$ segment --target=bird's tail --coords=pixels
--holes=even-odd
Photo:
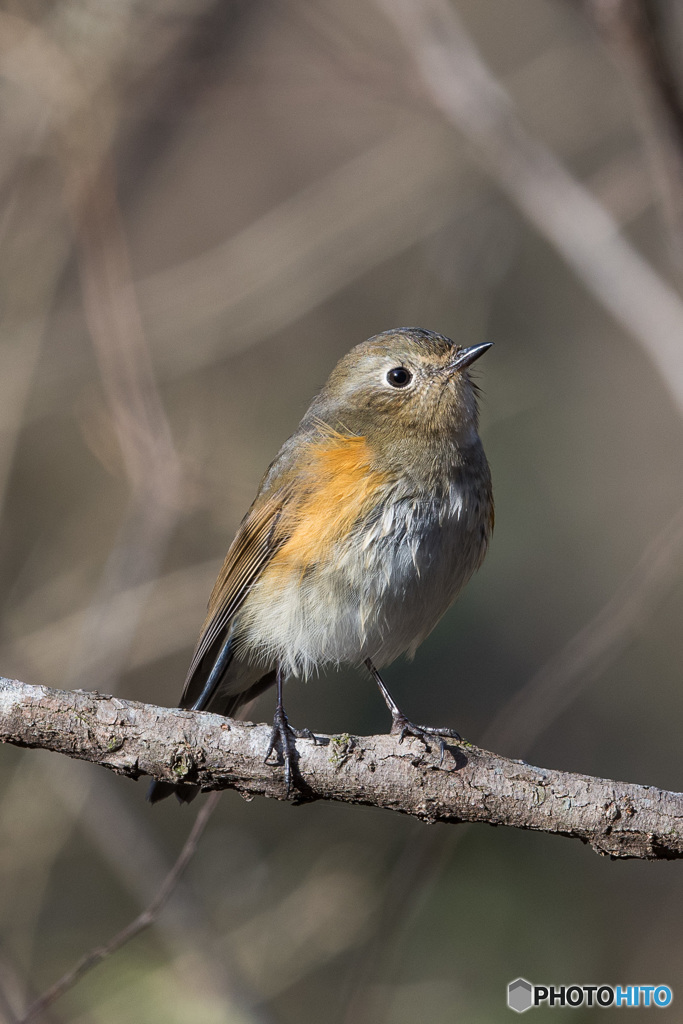
[[[214,695],[215,688],[201,706],[196,706],[201,702],[197,701],[191,710],[214,710],[228,717],[234,716],[235,712],[241,707],[254,699],[275,682],[275,671],[271,670],[265,674],[247,689],[240,693],[231,695],[225,699],[219,708],[207,708],[206,705],[210,703],[210,697]],[[180,803],[189,803],[200,793],[200,787],[186,782],[173,783],[164,781],[153,780],[147,792],[147,800],[153,804],[174,794]]]
[[[189,803],[200,793],[200,787],[184,783],[172,783],[164,781],[153,780],[147,792],[147,800],[153,804],[164,799],[174,793],[180,803]]]
[[[179,706],[186,710],[207,710],[233,657],[231,638],[229,634],[227,638],[219,638],[218,653],[211,664],[208,673],[203,670],[202,664],[190,671]],[[175,793],[179,803],[189,803],[200,793],[200,787],[185,782],[175,783],[153,780],[147,792],[147,800],[153,804]],[[238,707],[241,702],[239,694],[236,699],[231,700],[225,708],[221,708],[221,713],[228,715]]]

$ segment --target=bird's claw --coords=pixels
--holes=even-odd
[[[275,714],[267,750],[263,763],[267,763],[279,740],[281,746],[285,772],[285,779],[286,797],[290,794],[292,780],[298,755],[295,742],[296,738],[305,738],[317,743],[317,739],[310,729],[298,730],[291,726],[283,709],[277,708]]]
[[[423,726],[410,722],[402,713],[393,718],[391,733],[397,735],[399,743],[403,742],[405,736],[414,736],[422,741],[428,752],[431,752],[430,740],[438,740],[440,752],[439,765],[443,763],[445,752],[447,748],[444,737],[461,741],[461,735],[454,729]]]

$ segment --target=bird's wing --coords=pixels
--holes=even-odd
[[[192,695],[190,691],[196,689],[195,675],[204,658],[218,640],[224,637],[231,620],[246,598],[251,588],[277,551],[287,539],[288,534],[282,527],[281,521],[282,511],[289,497],[289,487],[282,487],[266,498],[256,501],[242,522],[229,550],[209,600],[208,614],[201,631],[188,672],[180,704],[186,706]]]

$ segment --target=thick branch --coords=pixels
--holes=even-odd
[[[683,794],[540,768],[497,756],[466,743],[454,745],[439,768],[437,755],[427,753],[419,740],[407,739],[401,746],[394,736],[351,737],[345,736],[318,736],[318,745],[306,739],[297,740],[300,780],[294,799],[297,804],[323,799],[376,806],[406,813],[430,822],[478,821],[560,834],[581,839],[599,853],[616,857],[671,859],[683,856]],[[0,678],[0,740],[22,746],[45,748],[96,763],[135,779],[144,773],[159,779],[192,782],[209,789],[233,788],[247,797],[259,795],[285,799],[282,768],[264,764],[270,729],[266,726],[229,720],[220,716],[167,709],[83,691],[61,691]]]

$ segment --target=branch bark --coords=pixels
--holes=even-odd
[[[375,806],[409,814],[428,822],[454,823],[476,821],[553,833],[580,839],[602,855],[658,860],[683,857],[683,795],[654,788],[535,767],[520,761],[503,758],[464,742],[452,746],[441,768],[435,754],[426,752],[419,740],[407,739],[401,746],[393,735],[357,736],[318,736],[317,741],[297,740],[299,779],[292,801],[299,804],[321,799]],[[22,746],[44,748],[98,764],[135,779],[144,774],[169,781],[193,782],[207,789],[235,789],[248,799],[258,795],[285,800],[283,768],[263,763],[270,727],[231,720],[215,715],[163,708],[84,691],[63,691],[0,678],[0,741]]]

